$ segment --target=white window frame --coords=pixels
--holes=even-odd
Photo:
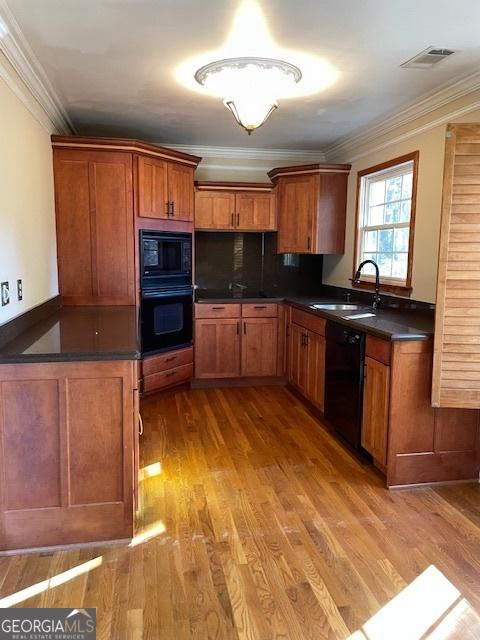
[[[407,251],[402,253],[407,253],[407,273],[405,278],[390,276],[380,275],[380,283],[386,287],[411,290],[411,265],[413,253],[413,241],[415,221],[416,193],[416,188],[418,165],[418,152],[394,159],[386,164],[361,171],[358,175],[358,201],[356,221],[355,238],[354,274],[359,264],[363,261],[365,253],[376,253],[364,250],[364,244],[366,232],[405,228],[409,228],[409,239]],[[410,167],[412,176],[412,188],[410,214],[409,222],[395,222],[378,225],[365,225],[365,219],[368,214],[369,206],[368,198],[371,184],[377,181],[404,175]],[[369,285],[375,283],[375,276],[362,273],[360,287],[362,283]]]

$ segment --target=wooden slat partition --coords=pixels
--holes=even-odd
[[[447,131],[438,276],[432,390],[432,403],[434,407],[480,408],[480,124],[450,124]]]

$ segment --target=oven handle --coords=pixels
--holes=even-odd
[[[173,297],[193,297],[193,288],[189,288],[185,290],[180,290],[174,289],[166,291],[148,291],[144,290],[140,296],[144,299],[160,298]]]

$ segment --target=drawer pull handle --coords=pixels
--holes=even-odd
[[[226,308],[223,306],[215,306],[217,307],[212,307],[212,310],[223,310]]]
[[[263,306],[258,305],[260,306],[254,306],[254,309],[260,310],[261,309],[265,309],[267,308],[266,305],[261,305]]]
[[[171,377],[175,375],[176,373],[176,371],[170,371],[172,372],[168,372],[166,375],[166,377]]]
[[[170,362],[173,361],[178,357],[176,356],[166,357],[166,362]]]

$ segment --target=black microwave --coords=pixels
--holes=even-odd
[[[171,233],[140,230],[140,253],[141,287],[142,291],[150,289],[167,288],[192,285],[192,235],[188,233]]]

